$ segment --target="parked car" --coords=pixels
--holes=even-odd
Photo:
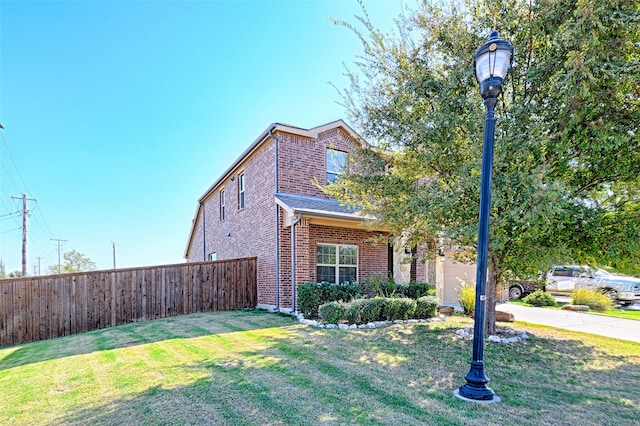
[[[614,275],[602,269],[579,265],[565,265],[553,267],[546,275],[545,290],[552,294],[569,295],[577,288],[590,287],[599,289],[615,302],[623,306],[629,306],[640,300],[640,279],[636,278],[619,275]]]

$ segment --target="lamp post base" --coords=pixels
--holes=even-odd
[[[456,389],[453,393],[454,396],[462,400],[469,402],[471,402],[483,404],[490,404],[497,403],[501,402],[501,400],[490,388],[486,388],[490,390],[492,395],[491,399],[474,399],[466,397],[460,394],[460,389]]]
[[[496,396],[493,390],[487,386],[489,379],[484,373],[483,362],[481,361],[472,361],[470,370],[466,377],[467,383],[460,387],[458,390],[454,391],[454,395],[458,398],[474,402],[489,403],[499,402],[500,398]]]

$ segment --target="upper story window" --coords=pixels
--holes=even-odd
[[[327,149],[327,182],[334,182],[338,176],[342,175],[346,169],[347,153],[342,151],[332,150],[334,149]]]
[[[238,208],[242,210],[245,206],[245,175],[243,171],[238,177]]]
[[[223,221],[225,220],[225,212],[226,202],[225,191],[224,189],[220,191],[220,220]]]

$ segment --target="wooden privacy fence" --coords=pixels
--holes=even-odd
[[[256,257],[213,262],[190,263],[129,269],[114,270],[0,280],[0,346],[14,345],[26,342],[54,338],[132,322],[198,312],[254,307],[257,303],[257,282]]]

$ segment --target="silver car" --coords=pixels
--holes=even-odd
[[[546,291],[553,294],[569,295],[574,289],[585,287],[599,288],[605,294],[615,302],[623,306],[633,305],[636,301],[640,301],[640,279],[631,277],[615,275],[609,273],[599,268],[594,268],[582,265],[565,265],[563,266],[556,266],[547,273],[546,286]]]

